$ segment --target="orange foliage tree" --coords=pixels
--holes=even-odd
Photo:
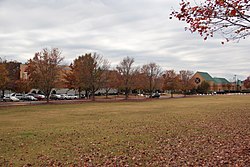
[[[26,93],[28,93],[32,88],[29,80],[21,79],[20,79],[16,81],[15,84],[15,89],[14,87],[15,91],[15,92]]]
[[[32,86],[42,91],[45,95],[47,99],[47,102],[49,102],[49,97],[52,89],[56,87],[58,83],[61,71],[62,66],[60,66],[61,61],[62,63],[63,57],[61,57],[61,53],[58,48],[54,48],[50,50],[46,48],[41,51],[42,52],[37,52],[33,58],[29,60],[27,64],[28,64],[27,70],[30,81]]]
[[[108,94],[111,89],[118,89],[121,83],[120,82],[119,77],[119,73],[115,70],[108,70],[108,69],[104,71],[103,76],[102,74],[103,80],[102,87],[105,91],[106,98],[108,98]]]
[[[182,21],[184,21],[189,24],[188,29],[192,32],[198,32],[202,36],[203,36],[205,41],[209,37],[213,37],[214,32],[221,32],[227,41],[232,40],[238,40],[246,37],[250,35],[250,2],[249,0],[206,0],[198,5],[196,4],[193,5],[190,0],[182,0],[180,4],[180,10],[176,11],[176,10],[173,11],[170,18],[175,17]]]
[[[180,89],[180,75],[179,75],[173,70],[167,70],[163,75],[164,81],[163,86],[163,90],[167,90],[170,91],[171,95],[171,98],[173,98],[173,93],[178,90]]]
[[[9,82],[8,73],[7,69],[6,68],[4,63],[0,62],[0,90],[2,90],[2,96],[4,96],[4,91],[6,90],[8,82]]]
[[[92,93],[91,94],[92,100],[95,100],[95,92],[101,88],[102,87],[103,79],[103,75],[104,71],[108,68],[108,65],[104,62],[108,62],[102,58],[102,57],[95,53],[87,53],[84,55],[80,56],[74,60],[73,64],[70,66],[71,70],[67,75],[66,73],[66,77],[65,79],[67,80],[68,86],[73,88],[78,89],[79,93],[83,90],[87,92],[86,94],[88,98],[88,92]]]
[[[182,70],[179,72],[180,80],[180,88],[182,91],[185,97],[188,92],[189,91],[195,87],[194,85],[191,81],[192,75],[193,77],[193,72],[188,70]]]

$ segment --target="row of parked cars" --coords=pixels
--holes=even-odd
[[[79,97],[80,96],[69,94],[52,94],[50,97],[50,99],[59,100],[69,100],[78,99]]]
[[[22,100],[25,101],[34,101],[41,100],[45,99],[45,96],[41,94],[35,94],[31,93],[27,94],[15,93],[10,93],[12,94],[3,95],[5,96],[1,99],[6,102],[8,101],[12,101],[14,102]]]
[[[35,94],[31,93],[27,94],[16,93],[12,93],[10,94],[6,94],[2,99],[2,101],[9,102],[26,101],[33,101],[44,100],[46,97],[44,95],[40,94]],[[79,97],[79,96],[74,95],[62,94],[51,94],[50,97],[50,99],[57,100],[67,100],[78,99]],[[81,98],[83,98],[83,96],[80,97]]]

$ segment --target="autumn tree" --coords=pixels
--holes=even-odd
[[[7,85],[9,81],[8,74],[8,72],[4,63],[0,61],[0,89],[2,92],[2,96],[4,96],[4,93],[7,88]]]
[[[146,74],[141,73],[140,70],[136,70],[136,72],[134,74],[133,81],[131,87],[131,89],[135,91],[136,92],[141,93],[141,91],[147,90],[148,86],[147,88],[148,85],[145,83],[147,83],[147,79],[145,75]]]
[[[103,73],[103,77],[102,75],[103,79],[102,88],[106,90],[105,91],[106,98],[108,98],[108,94],[111,89],[116,89],[120,86],[119,73],[115,70],[105,70]]]
[[[249,12],[250,6],[250,0],[206,0],[198,5],[195,3],[193,3],[189,0],[182,0],[180,4],[180,11],[173,11],[171,15],[177,18],[182,21],[184,21],[189,24],[188,29],[192,32],[198,32],[202,36],[203,36],[205,40],[209,37],[213,37],[214,33],[218,32],[222,33],[226,40],[236,40],[243,39],[250,35],[250,10]]]
[[[88,99],[88,93],[89,89],[86,84],[85,82],[84,75],[85,74],[84,71],[83,67],[84,65],[84,56],[78,56],[80,57],[76,58],[72,64],[70,64],[69,68],[70,68],[69,70],[65,70],[64,73],[64,82],[67,88],[70,89],[74,89],[78,91],[80,97],[82,91],[85,90],[86,92],[86,96]]]
[[[29,80],[21,79],[17,80],[15,83],[15,87],[14,88],[15,92],[26,93],[28,93],[32,88]]]
[[[179,75],[173,70],[167,70],[163,75],[164,81],[163,86],[163,90],[167,90],[170,91],[171,95],[171,98],[173,98],[173,93],[178,90],[180,89],[180,75]]]
[[[124,88],[125,94],[125,99],[127,100],[129,95],[129,91],[130,92],[133,85],[133,81],[135,73],[138,70],[134,67],[133,66],[134,62],[134,58],[129,57],[125,57],[116,68],[117,68],[117,71],[121,74],[120,77],[121,75],[122,87]]]
[[[188,91],[189,91],[194,88],[194,84],[191,81],[192,75],[193,77],[193,72],[188,70],[182,70],[179,72],[180,80],[180,88],[182,91],[185,97],[187,95]]]
[[[15,85],[16,81],[18,81],[20,78],[20,64],[22,63],[15,61],[5,61],[7,60],[3,61],[3,62],[5,65],[6,69],[8,72],[8,76],[9,80],[7,84],[7,89],[10,90],[15,91],[16,83]]]
[[[141,73],[145,76],[146,80],[146,81],[147,82],[143,83],[150,94],[152,94],[155,90],[157,87],[159,83],[159,77],[160,77],[162,73],[161,71],[161,67],[155,63],[151,63],[143,65],[141,69]]]
[[[244,85],[248,90],[250,87],[250,75],[249,78],[248,76],[246,80],[244,80]]]
[[[210,84],[206,81],[202,81],[200,85],[198,85],[197,90],[198,93],[207,94],[209,90],[210,86]]]
[[[81,88],[78,88],[77,82],[76,80],[76,76],[74,74],[75,70],[74,72],[74,68],[73,64],[70,64],[69,67],[69,69],[64,69],[63,72],[64,73],[63,78],[64,80],[63,81],[65,85],[65,87],[69,89],[73,89],[78,90],[80,96],[81,90]]]
[[[107,67],[106,61],[100,56],[98,54],[94,53],[87,53],[84,55],[80,56],[74,60],[73,64],[71,66],[71,74],[69,74],[68,78],[71,79],[72,87],[73,87],[77,88],[80,93],[83,89],[84,90],[91,93],[92,100],[95,100],[95,92],[99,89],[101,88],[103,79],[103,73]],[[88,94],[87,92],[87,96],[88,98]]]
[[[46,48],[41,51],[42,52],[37,52],[33,58],[29,60],[27,64],[28,64],[27,70],[30,81],[33,87],[38,89],[42,91],[45,95],[47,99],[47,102],[49,102],[49,98],[50,96],[51,90],[57,86],[59,79],[62,67],[60,65],[63,59],[63,57],[61,57],[61,53],[59,49],[55,48],[53,48],[50,50]]]

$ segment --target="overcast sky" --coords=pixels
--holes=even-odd
[[[241,40],[239,43],[231,42],[224,45],[221,44],[222,39],[220,35],[206,41],[197,35],[184,30],[185,24],[176,20],[170,20],[169,15],[172,8],[178,9],[178,0],[71,0],[0,0],[0,57],[9,60],[16,60],[24,63],[29,59],[33,57],[35,52],[41,51],[45,47],[51,48],[56,47],[62,50],[62,54],[65,58],[63,63],[68,64],[73,61],[76,57],[87,52],[97,52],[107,59],[115,66],[126,56],[133,57],[136,65],[142,65],[150,62],[154,62],[160,65],[164,70],[169,69],[180,70],[205,71],[210,73],[214,77],[225,77],[231,81],[236,74],[240,79],[245,79],[250,73],[250,49],[249,45],[250,39]]]

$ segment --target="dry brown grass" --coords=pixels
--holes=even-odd
[[[91,103],[75,104],[8,107],[0,108],[0,166],[6,166],[10,165],[17,166],[85,166],[196,166],[250,166],[250,96],[214,96],[212,97],[204,97],[158,100],[142,102]]]

